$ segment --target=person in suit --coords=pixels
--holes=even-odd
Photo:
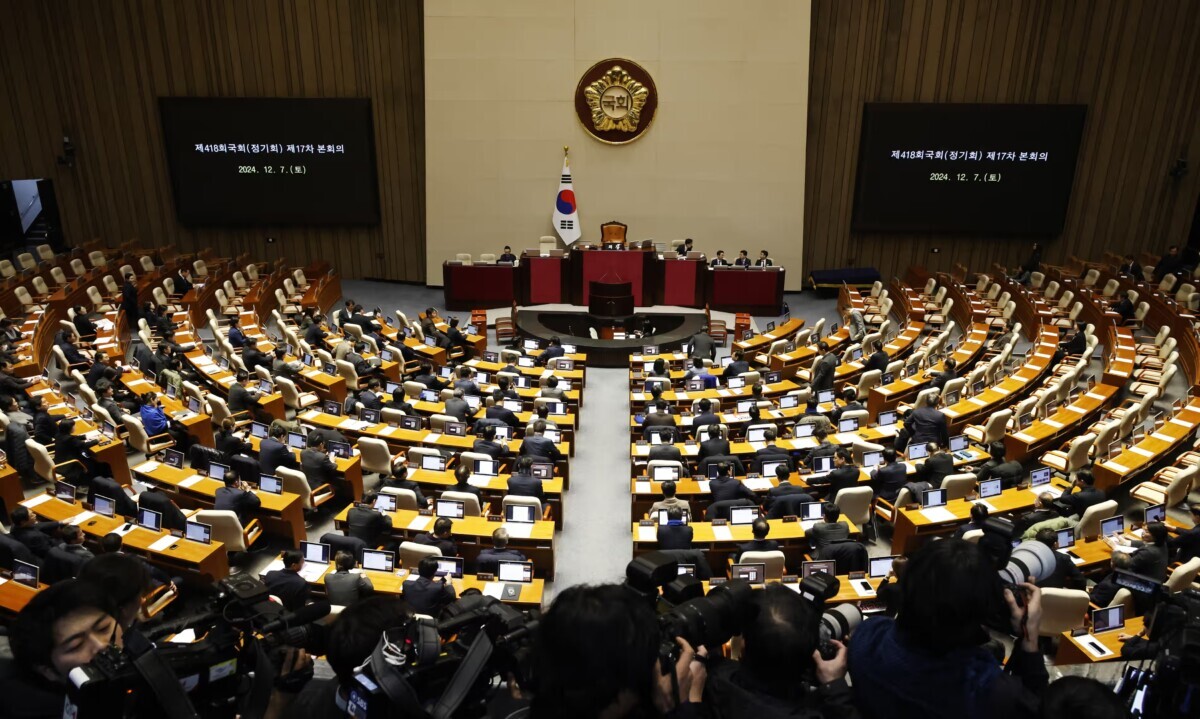
[[[51,549],[59,543],[56,535],[63,524],[56,521],[38,522],[28,508],[23,505],[17,505],[10,510],[10,517],[12,524],[12,529],[9,534],[11,538],[21,543],[39,558],[44,558]]]
[[[716,343],[708,333],[707,329],[703,329],[691,337],[688,344],[689,350],[689,357],[694,360],[701,359],[715,360],[716,356]]]
[[[235,422],[232,418],[227,418],[222,421],[222,424],[215,437],[215,447],[223,456],[225,461],[238,454],[253,456],[253,449],[251,444],[245,440],[243,433],[238,431]]]
[[[1116,272],[1120,275],[1124,275],[1132,277],[1136,281],[1142,281],[1144,278],[1143,268],[1133,254],[1126,254],[1122,263]]]
[[[762,267],[768,267],[773,266],[773,261],[769,257],[768,251],[764,250],[761,250],[757,261],[755,262],[755,266]]]
[[[250,388],[254,381],[254,377],[248,373],[239,373],[237,381],[230,385],[227,405],[231,413],[236,414],[243,412],[249,412],[253,417],[259,413],[258,401],[261,395],[258,391]]]
[[[684,522],[682,509],[678,507],[668,509],[668,524],[659,524],[657,528],[657,537],[658,549],[663,550],[679,549],[683,550],[692,549],[693,528]]]
[[[690,505],[688,501],[680,499],[676,497],[677,485],[675,481],[668,480],[661,483],[661,491],[664,498],[656,502],[652,505],[649,511],[650,518],[656,518],[660,510],[668,510],[674,507],[679,508],[690,517],[692,516]]]
[[[883,499],[890,503],[894,503],[899,492],[907,482],[907,470],[905,465],[897,462],[897,451],[891,448],[885,448],[882,453],[883,464],[871,472],[870,485],[875,493],[876,497]]]
[[[232,469],[227,470],[224,479],[224,486],[216,490],[214,501],[214,509],[232,511],[237,515],[240,522],[244,525],[249,521],[251,513],[261,507],[261,500],[252,490],[251,486],[239,478],[236,470]]]
[[[1068,356],[1075,357],[1082,355],[1086,350],[1087,346],[1086,323],[1079,322],[1073,333],[1063,342],[1059,346],[1055,352],[1054,361],[1057,362]]]
[[[954,461],[945,446],[931,441],[926,445],[929,453],[926,459],[917,469],[916,475],[922,480],[929,483],[932,488],[938,488],[945,477],[955,473]]]
[[[496,428],[493,426],[485,426],[479,431],[479,436],[474,442],[471,451],[488,455],[498,460],[510,455],[511,453],[507,446],[496,441]]]
[[[450,348],[450,342],[448,336],[437,327],[438,313],[434,308],[430,307],[425,310],[425,317],[421,321],[421,327],[427,343],[445,349]]]
[[[947,357],[943,363],[943,370],[933,374],[931,385],[941,393],[947,382],[957,378],[957,362],[951,357]]]
[[[830,416],[831,423],[836,428],[844,413],[852,411],[862,410],[866,407],[858,401],[858,393],[855,387],[847,385],[843,390],[842,395],[843,405],[834,409]]]
[[[30,398],[30,408],[33,414],[33,436],[36,441],[47,445],[53,442],[57,429],[57,423],[55,417],[48,412],[43,394]]]
[[[353,310],[353,315],[342,324],[352,324],[358,326],[364,335],[379,335],[382,329],[379,324],[370,317],[365,314],[363,305],[356,303]]]
[[[373,377],[368,380],[365,388],[358,394],[358,404],[369,409],[380,410],[383,408],[383,400],[381,396],[381,383],[378,378]]]
[[[795,468],[794,462],[788,451],[776,445],[777,433],[776,429],[766,429],[763,433],[765,446],[755,451],[754,457],[757,466],[761,468],[764,461],[769,461],[786,460],[789,469],[794,470]]]
[[[334,323],[339,327],[348,323],[353,316],[356,303],[353,299],[347,299],[342,309],[337,311],[334,316]],[[426,313],[433,313],[432,307]]]
[[[673,444],[657,444],[650,447],[647,457],[648,461],[661,460],[677,461],[681,462],[683,458],[681,450]]]
[[[493,392],[493,402],[492,406],[487,407],[485,411],[485,419],[500,421],[512,428],[516,429],[520,427],[520,419],[513,411],[502,404],[508,397],[503,388],[498,387]]]
[[[730,443],[725,437],[725,431],[719,426],[709,431],[709,439],[700,443],[700,447],[696,460],[701,461],[708,457],[730,455]]]
[[[327,449],[328,445],[323,436],[314,432],[309,434],[306,444],[306,448],[300,453],[300,468],[312,490],[324,484],[333,485],[337,480],[337,464],[328,456]]]
[[[536,498],[544,505],[547,501],[542,484],[542,480],[533,476],[531,468],[533,463],[532,457],[524,456],[517,461],[516,470],[508,479],[507,496],[523,496]]]
[[[346,552],[337,552],[334,558],[335,564],[335,571],[328,574],[324,577],[325,588],[328,601],[332,604],[342,606],[349,606],[372,595],[374,591],[374,585],[368,577],[360,573],[351,573],[356,564],[353,554]]]
[[[159,513],[162,517],[162,527],[168,530],[185,531],[187,519],[179,507],[173,502],[169,496],[156,485],[150,483],[138,496],[137,504],[139,508],[148,509]]]
[[[96,326],[89,317],[86,308],[80,305],[74,307],[74,315],[72,322],[81,341],[86,342],[94,342],[98,331]]]
[[[125,491],[124,487],[113,478],[100,476],[92,477],[87,490],[87,500],[94,505],[97,495],[114,500],[114,511],[117,516],[133,517],[137,515],[138,505]]]
[[[823,506],[823,521],[815,524],[806,534],[814,551],[814,557],[820,557],[822,550],[833,542],[850,538],[848,524],[840,520],[841,510],[834,502],[826,502]]]
[[[997,478],[1002,480],[1002,486],[1006,489],[1016,486],[1023,473],[1023,469],[1021,463],[1017,461],[1005,461],[1006,453],[1005,444],[1001,439],[989,445],[990,459],[982,465],[975,473],[976,479],[981,482],[990,479]]]
[[[520,401],[522,396],[513,388],[509,377],[505,376],[497,376],[496,381],[496,388],[493,392],[493,396],[497,403],[506,399]]]
[[[748,267],[752,265],[752,262],[748,255],[748,250],[740,250],[738,257],[734,260],[734,265],[738,267]]]
[[[417,543],[437,547],[441,552],[442,556],[449,557],[458,556],[457,546],[452,539],[452,520],[446,517],[440,517],[435,520],[432,532],[419,533],[412,540]]]
[[[733,361],[726,367],[723,374],[726,378],[739,375],[751,371],[749,362],[745,360],[744,352],[736,348],[732,354]]]
[[[711,267],[715,267],[730,266],[731,263],[725,259],[724,252],[723,250],[718,250],[714,258],[710,263]]]
[[[890,360],[889,356],[883,349],[879,340],[872,340],[868,345],[867,349],[869,355],[864,363],[863,372],[875,370],[885,373]]]
[[[807,498],[802,501],[814,501],[813,497],[803,488],[790,482],[791,473],[786,466],[781,465],[776,468],[777,485],[769,489],[763,506],[769,511],[781,497],[801,496]]]
[[[1071,514],[1081,516],[1090,506],[1106,501],[1105,492],[1095,487],[1094,475],[1090,469],[1085,467],[1075,471],[1070,488],[1063,492],[1059,499],[1068,507]]]
[[[1177,553],[1176,560],[1185,563],[1195,557],[1200,556],[1200,503],[1192,503],[1189,509],[1193,523],[1191,528],[1181,531],[1176,536],[1168,539],[1168,546],[1171,552]]]
[[[909,431],[909,443],[925,443],[934,442],[948,447],[949,439],[946,416],[936,408],[940,397],[935,393],[931,393],[925,397],[921,406],[911,411],[905,422],[905,426]]]
[[[1166,579],[1169,562],[1168,530],[1165,522],[1149,522],[1141,533],[1142,539],[1132,541],[1131,545],[1137,548],[1133,555],[1133,571],[1161,582]]]
[[[1171,245],[1168,249],[1166,254],[1161,257],[1154,267],[1153,274],[1155,282],[1161,282],[1166,275],[1171,274],[1180,274],[1185,270],[1185,266],[1182,255],[1180,253],[1178,245]]]
[[[559,378],[555,376],[551,376],[546,379],[546,385],[539,391],[539,396],[561,401],[565,401],[565,390],[559,387],[560,383]]]
[[[720,425],[721,421],[718,415],[712,412],[712,405],[709,399],[701,399],[697,406],[698,413],[693,417],[692,424],[692,430],[698,437],[699,433],[699,428],[708,425]]]
[[[465,391],[457,386],[453,391],[453,396],[446,400],[444,407],[444,414],[455,417],[459,422],[469,423],[472,415],[472,411],[470,406],[465,399]]]
[[[69,417],[65,417],[59,421],[55,438],[54,461],[60,467],[59,472],[73,481],[77,486],[94,476],[112,476],[112,471],[107,463],[99,462],[90,455],[90,449],[98,444],[99,440],[86,440],[82,437],[74,434],[75,419]],[[68,462],[72,463],[64,468],[60,465]]]
[[[852,308],[848,308],[843,315],[844,325],[847,329],[849,333],[849,338],[851,343],[861,343],[867,333],[867,326],[862,314],[859,310]]]
[[[553,336],[549,339],[547,348],[542,352],[538,358],[537,363],[541,366],[547,366],[550,361],[557,358],[565,356],[565,350],[562,346],[561,338]]]
[[[1038,582],[1037,586],[1041,588],[1068,589],[1082,589],[1085,585],[1086,580],[1081,572],[1068,555],[1053,550],[1058,550],[1057,533],[1054,529],[1045,528],[1037,531],[1036,540],[1050,548],[1055,561],[1055,567],[1048,577]]]
[[[271,571],[266,574],[263,581],[270,593],[279,598],[284,608],[293,612],[301,608],[306,604],[310,594],[308,582],[299,573],[305,562],[303,553],[298,550],[290,549],[284,551],[282,555],[283,568]]]
[[[526,561],[526,556],[521,552],[508,547],[510,537],[508,532],[505,528],[499,527],[492,534],[493,547],[480,550],[476,560],[476,572],[497,573],[499,561],[515,561],[522,562]]]
[[[543,436],[546,429],[546,422],[540,419],[533,423],[532,434],[527,433],[521,445],[519,452],[522,456],[526,455],[545,458],[553,462],[558,462],[563,458],[562,453],[552,441]]]
[[[455,467],[453,471],[456,480],[456,484],[448,487],[446,491],[451,491],[474,495],[479,501],[481,508],[484,503],[481,489],[470,484],[469,480],[473,473],[473,468],[471,464],[465,463],[460,456],[459,462]]]
[[[174,291],[175,296],[181,297],[187,294],[193,287],[191,270],[182,265],[173,279]]]
[[[690,238],[686,238],[684,242],[677,247],[677,258],[686,258],[689,253],[694,251],[694,241]]]
[[[63,541],[57,548],[66,556],[73,569],[70,576],[75,577],[86,562],[95,556],[84,544],[84,535],[80,527],[73,525],[63,525],[61,532]]]
[[[840,363],[838,356],[834,353],[830,352],[828,343],[823,340],[817,343],[817,351],[819,356],[812,368],[811,386],[815,397],[817,392],[833,389],[836,370]]]
[[[722,501],[744,499],[755,501],[757,497],[752,490],[735,477],[731,476],[728,463],[723,462],[718,465],[717,476],[710,481],[711,500],[713,503]]]
[[[963,539],[968,532],[978,530],[983,530],[986,522],[989,516],[989,511],[987,506],[981,502],[977,502],[971,505],[969,522],[958,527],[954,536],[958,539]]]
[[[990,352],[1000,352],[1008,343],[1014,339],[1014,333],[1012,324],[1006,320],[999,334],[989,343],[988,348]]]
[[[517,263],[517,256],[513,254],[510,246],[505,246],[502,254],[500,254],[497,261],[500,262]]]
[[[454,317],[449,320],[449,329],[447,333],[448,338],[452,347],[462,347],[464,360],[474,356],[474,348],[459,328],[460,322],[459,318]]]
[[[852,452],[848,447],[842,446],[837,449],[834,455],[834,469],[823,478],[814,478],[808,482],[814,490],[819,490],[829,501],[833,501],[842,489],[853,488],[859,486],[860,468],[854,464]]]
[[[648,435],[651,428],[660,427],[670,428],[673,432],[676,427],[676,423],[675,419],[669,412],[669,404],[663,401],[658,401],[653,404],[653,412],[648,411],[641,424],[644,436]]]
[[[115,357],[111,359],[101,352],[94,354],[93,361],[85,376],[85,380],[90,388],[97,389],[101,380],[106,380],[110,383],[116,382],[122,374],[119,368],[115,367],[116,361]]]
[[[379,493],[373,490],[364,491],[361,503],[351,506],[347,513],[346,523],[347,525],[346,534],[364,541],[370,546],[374,546],[381,538],[386,539],[390,536],[392,525],[392,518],[373,507]]]
[[[472,368],[464,365],[459,367],[457,371],[458,378],[454,383],[454,390],[461,390],[464,394],[481,395],[482,393],[479,387],[473,380],[474,373]]]
[[[393,466],[391,476],[385,481],[385,486],[409,490],[414,493],[418,507],[427,507],[432,505],[432,497],[427,498],[423,495],[420,485],[416,482],[408,478],[408,465],[406,460]]]
[[[139,312],[138,291],[135,282],[135,276],[131,273],[125,275],[124,282],[122,286],[122,296],[121,309],[125,312],[127,325],[130,327],[136,327],[139,316]]]
[[[229,326],[228,337],[229,343],[236,349],[244,348],[247,344],[248,340],[244,332],[236,322],[231,322]]]
[[[1055,500],[1054,495],[1048,492],[1043,492],[1037,496],[1032,510],[1014,520],[1012,537],[1017,538],[1023,536],[1031,527],[1040,522],[1056,518],[1060,515],[1054,508],[1053,504]]]
[[[447,387],[447,383],[438,378],[433,369],[432,365],[427,362],[423,362],[419,371],[412,379],[413,381],[424,385],[429,389],[439,392]]]
[[[1039,270],[1041,261],[1042,251],[1039,243],[1033,242],[1029,258],[1018,268],[1017,273],[1016,281],[1023,285],[1028,285],[1032,273]]]
[[[436,578],[438,563],[435,557],[423,557],[418,565],[417,578],[403,582],[403,597],[413,612],[437,617],[445,607],[456,599],[456,592],[445,576]]]
[[[304,340],[312,348],[322,347],[325,339],[329,336],[327,323],[323,315],[314,318],[314,322],[305,329]]]
[[[759,516],[751,525],[753,540],[739,545],[735,561],[740,562],[743,555],[747,552],[755,552],[776,551],[780,549],[778,542],[767,538],[770,530],[770,523],[765,519]]]
[[[259,463],[263,474],[274,475],[278,467],[282,466],[291,469],[300,469],[300,465],[291,448],[285,443],[286,431],[281,425],[273,425],[269,428],[268,437],[261,440],[259,448]]]

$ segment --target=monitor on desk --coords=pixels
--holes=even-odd
[[[819,456],[811,458],[813,474],[822,474],[832,472],[833,468],[833,456]]]
[[[1041,467],[1030,471],[1030,487],[1036,487],[1049,484],[1051,480],[1052,473],[1052,469],[1048,467]]]
[[[986,499],[992,497],[999,496],[1003,491],[1002,480],[998,479],[982,480],[979,485],[979,495],[980,499]]]
[[[531,475],[543,481],[548,481],[553,479],[554,467],[553,463],[545,462],[535,462],[531,467]]]
[[[252,436],[261,440],[266,438],[268,435],[268,425],[258,422],[252,422],[250,426],[250,432]]]
[[[1021,414],[1018,418],[1018,429],[1024,429],[1029,427],[1033,421],[1033,414],[1029,412]]]
[[[494,477],[498,476],[499,470],[499,462],[494,459],[475,459],[473,465],[473,474],[488,477]]]
[[[162,530],[162,514],[156,511],[139,507],[138,511],[137,520],[138,526],[157,532]]]
[[[446,576],[452,578],[462,578],[464,573],[464,559],[460,557],[435,557],[437,564],[437,568],[435,576]]]
[[[870,558],[868,574],[869,578],[886,578],[891,572],[893,563],[898,555],[891,556],[886,556]]]
[[[745,342],[749,341],[753,338],[754,334],[753,330],[747,329],[742,331],[741,341]]]
[[[329,375],[337,376],[337,370],[336,365],[332,362],[325,362],[322,367],[322,372]]]
[[[306,352],[302,355],[301,360],[302,364],[307,367],[313,367],[315,364],[315,360],[312,354]]]
[[[223,481],[230,468],[228,465],[215,462],[210,462],[208,470],[209,477],[217,481]]]
[[[771,428],[754,427],[747,430],[747,434],[746,436],[747,442],[754,443],[761,443],[766,441],[765,433]]]
[[[502,403],[503,407],[513,412],[520,412],[524,410],[523,404],[520,400],[506,399]]]
[[[882,462],[882,451],[868,451],[863,453],[862,466],[865,469],[871,469],[879,466]]]
[[[958,391],[954,391],[950,392],[947,392],[943,398],[943,402],[944,406],[950,406],[959,402],[961,398],[961,393]]]
[[[271,475],[262,474],[259,478],[259,489],[268,493],[278,495],[282,494],[282,483],[279,477]]]
[[[1166,515],[1165,505],[1160,503],[1147,506],[1145,509],[1145,521],[1147,524],[1153,522],[1164,522]]]
[[[378,494],[374,503],[373,508],[380,511],[387,512],[395,512],[397,505],[396,496],[385,492]]]
[[[145,368],[142,372],[145,378],[152,384],[156,383],[156,373],[153,371]],[[225,362],[228,364],[228,360],[226,358]]]
[[[498,561],[497,580],[502,582],[531,583],[533,580],[534,569],[533,562],[529,561],[522,562],[516,561]]]
[[[524,368],[532,368],[536,366],[536,361],[534,357],[523,355],[517,359],[517,366]]]
[[[922,506],[925,508],[941,507],[946,505],[947,501],[947,491],[943,489],[930,489],[922,491]]]
[[[305,561],[317,564],[328,564],[332,554],[331,545],[327,544],[307,541],[301,541],[301,548]]]
[[[881,428],[895,425],[898,418],[898,413],[895,411],[885,411],[878,414],[878,426]]]
[[[855,432],[859,429],[859,417],[850,417],[839,420],[838,429],[838,433]]]
[[[743,580],[753,585],[758,584],[764,584],[766,580],[766,565],[763,563],[742,563],[730,565],[730,580]]]
[[[1091,610],[1091,614],[1092,624],[1091,633],[1094,634],[1121,629],[1125,627],[1124,610],[1124,605],[1116,605],[1110,607],[1100,608]]]
[[[863,354],[861,347],[855,347],[851,352],[850,357],[850,361],[857,361],[862,358]]]
[[[477,395],[465,395],[463,398],[466,402],[468,406],[472,411],[476,411],[480,408],[481,402],[481,398]]]
[[[1074,528],[1070,527],[1056,531],[1056,543],[1058,549],[1063,550],[1073,547],[1075,543],[1075,532]]]
[[[211,525],[190,520],[186,520],[184,537],[191,541],[204,544],[211,544],[212,529]]]
[[[979,380],[973,384],[971,391],[972,395],[976,396],[982,393],[986,386],[986,382],[983,380]]]
[[[820,390],[817,395],[817,402],[820,404],[834,403],[836,395],[834,390]]]
[[[380,423],[381,410],[362,407],[359,412],[359,419],[364,422],[374,425]]]
[[[704,388],[704,380],[700,378],[691,378],[686,381],[685,386],[686,391],[702,391]]]
[[[400,418],[400,428],[407,430],[420,430],[423,426],[423,418],[415,415],[405,415]]]
[[[229,370],[231,364],[229,358],[224,356],[219,357],[217,362],[218,366],[221,370]],[[147,370],[143,373],[149,376],[153,374]]]
[[[171,384],[168,384],[165,389],[165,393],[168,398],[173,399],[177,399],[177,391],[175,385]]]
[[[110,440],[114,440],[116,437],[116,426],[110,422],[106,421],[101,424],[100,429],[101,434]]]
[[[115,513],[115,500],[101,495],[94,495],[93,499],[94,507],[94,511],[101,516],[112,518]]]
[[[420,468],[423,470],[441,472],[445,470],[446,466],[446,458],[441,455],[421,455]]]
[[[677,576],[694,576],[696,571],[696,564],[687,564],[681,563],[677,565]]]
[[[907,458],[911,461],[926,458],[928,455],[928,446],[922,442],[910,443],[907,449]]]
[[[729,522],[732,525],[748,525],[753,523],[753,521],[759,517],[759,508],[756,506],[746,506],[740,507],[730,507]]]
[[[658,525],[663,526],[668,525],[670,521],[669,516],[670,509],[659,509],[656,516]],[[683,524],[688,524],[690,521],[690,515],[689,511],[685,509],[681,509],[681,520]]]
[[[13,581],[34,589],[38,589],[40,568],[37,565],[20,560],[14,559],[12,570],[13,572],[12,577]]]
[[[485,372],[477,370],[472,379],[479,385],[488,384],[489,380],[489,375]]]
[[[438,371],[439,377],[445,379],[449,379],[453,377],[454,372],[453,368],[448,365],[442,365]]]
[[[387,349],[382,349],[380,352],[380,359],[384,362],[391,362],[394,360],[394,356],[391,350]]]
[[[505,505],[505,522],[516,523],[531,524],[536,522],[538,518],[536,515],[535,508],[531,505],[512,503]]]
[[[967,449],[969,445],[969,438],[964,434],[962,435],[957,435],[950,438],[949,448],[951,452],[959,452]]]
[[[55,485],[55,497],[63,502],[74,503],[76,499],[77,486],[63,481],[58,481]]]
[[[467,433],[467,424],[460,422],[447,422],[444,426],[444,434],[453,437],[465,437]]]
[[[741,376],[734,376],[727,379],[727,387],[730,389],[739,389],[745,387],[745,378]]]
[[[642,355],[655,355],[659,354],[660,350],[658,345],[643,345],[642,350]]]
[[[164,464],[173,468],[182,469],[184,462],[184,456],[182,452],[174,449],[167,449],[164,451],[163,462]]]
[[[657,465],[652,469],[651,480],[656,482],[669,481],[676,481],[680,479],[680,467],[672,465]]]
[[[815,429],[815,425],[808,423],[796,424],[793,428],[793,437],[797,439],[805,438],[813,436]]]
[[[394,552],[388,551],[363,549],[362,567],[366,570],[385,572],[390,573],[394,571]]]
[[[816,561],[806,561],[801,564],[801,578],[812,576],[817,573],[823,573],[832,576],[836,576],[837,570],[836,565],[836,561],[830,560],[820,560]]]
[[[785,395],[779,399],[779,405],[781,409],[789,409],[797,407],[799,404],[799,397],[795,395]]]
[[[761,464],[760,470],[763,477],[770,478],[776,476],[777,471],[780,466],[788,467],[790,463],[786,460],[780,460],[770,461],[764,460]]]
[[[522,346],[524,350],[529,351],[535,351],[540,348],[540,344],[539,340],[535,339],[530,339],[526,338],[528,339],[523,340]]]
[[[566,403],[559,401],[545,403],[547,405],[549,415],[565,415],[567,412]]]
[[[1116,516],[1101,520],[1100,525],[1100,535],[1106,537],[1124,533],[1124,517],[1120,515]]]
[[[262,379],[259,382],[258,387],[259,391],[265,394],[271,394],[275,391],[272,383],[270,380]]]
[[[895,375],[889,372],[881,375],[880,380],[881,385],[889,385],[895,381]]]
[[[352,448],[350,444],[345,442],[331,441],[327,442],[328,453],[347,460],[353,456]]]
[[[201,402],[198,398],[194,397],[189,397],[187,400],[187,406],[189,411],[195,414],[201,414]]]
[[[445,517],[453,519],[462,519],[465,515],[465,502],[460,500],[438,499],[435,504],[435,512],[437,517]]]
[[[397,392],[402,390],[402,386],[400,383],[389,380],[385,385],[385,393],[389,395],[393,395]]]
[[[800,508],[800,519],[803,521],[815,521],[823,519],[823,509],[824,503],[819,501],[801,503]]]
[[[439,401],[439,394],[437,391],[430,389],[420,391],[419,400],[425,402],[435,403]]]
[[[290,448],[302,450],[306,448],[307,442],[304,434],[296,432],[288,432],[288,445]]]
[[[502,441],[506,442],[513,439],[513,428],[507,425],[495,426],[495,439],[498,441]]]
[[[781,371],[771,371],[766,374],[764,379],[767,384],[776,384],[782,381],[782,375]]]

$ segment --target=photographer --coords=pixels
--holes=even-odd
[[[845,681],[847,666],[847,649],[841,642],[832,641],[838,652],[832,659],[824,660],[817,649],[819,612],[814,605],[780,584],[771,584],[761,591],[754,592],[752,612],[755,618],[742,628],[743,649],[740,661],[735,662],[717,658],[710,662],[707,689],[715,714],[720,717],[753,717],[757,718],[833,716],[851,718],[860,716],[851,702],[850,690]]]
[[[994,564],[978,546],[954,538],[929,543],[911,557],[900,584],[902,609],[896,619],[870,618],[857,629],[850,645],[849,665],[857,704],[867,717],[913,716],[954,718],[994,716],[1012,718],[1036,715],[1038,696],[1049,680],[1037,645],[1041,616],[1041,593],[1032,583],[1020,584],[1023,600],[1019,605],[1009,588],[1003,588]],[[983,646],[989,637],[982,624],[1007,613],[1014,633],[1020,635],[1005,668]]]

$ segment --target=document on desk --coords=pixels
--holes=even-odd
[[[204,477],[194,473],[193,475],[179,482],[178,487],[189,488],[196,484],[204,479]]]
[[[681,400],[686,400],[690,399],[689,393],[685,390],[680,390],[675,393],[676,399]]]
[[[149,546],[149,549],[153,551],[160,552],[167,550],[171,546],[180,540],[169,533],[156,541]]]
[[[748,478],[742,482],[753,491],[762,491],[771,489],[773,486],[769,479],[763,478]]]
[[[299,573],[306,581],[313,583],[322,577],[329,568],[328,564],[312,563],[305,563]]]
[[[442,434],[439,432],[430,432],[423,438],[422,442],[427,443],[436,443],[441,438]]]
[[[321,412],[314,410],[307,410],[300,415],[300,418],[306,420],[311,420],[315,419],[320,416]]]
[[[227,387],[234,384],[236,378],[232,375],[215,380],[219,383]]]
[[[425,515],[419,515],[410,521],[406,527],[407,529],[415,531],[423,531],[427,529],[430,522],[433,518]]]
[[[499,600],[502,598],[505,583],[493,581],[494,582],[486,582],[482,591],[485,596],[493,597]]]
[[[633,392],[632,397],[633,401],[645,401],[645,393],[639,392]]]
[[[734,395],[734,392],[728,389],[717,389],[717,394],[722,397],[729,397]]]
[[[697,484],[701,492],[706,493],[710,492],[710,480],[705,479],[697,480]]]
[[[469,485],[481,488],[486,488],[490,486],[490,478],[485,476],[473,475],[468,478],[468,483]]]
[[[732,540],[732,536],[731,527],[727,526],[716,526],[712,527],[714,539],[720,541],[727,541]]]
[[[378,434],[386,436],[392,436],[401,429],[396,426],[389,425],[379,430]]]
[[[657,537],[657,526],[646,526],[638,525],[638,541],[651,542],[656,541]]]
[[[1100,659],[1110,657],[1116,653],[1106,647],[1092,634],[1088,634],[1081,637],[1076,637],[1075,640],[1090,654],[1094,657]]]
[[[932,508],[924,508],[918,511],[930,522],[939,523],[954,521],[958,519],[954,513],[944,507],[934,507]]]
[[[156,461],[146,461],[136,466],[133,469],[138,472],[145,473],[149,473],[155,471],[161,465]]]
[[[96,513],[91,511],[83,511],[68,520],[68,523],[74,525],[78,525],[96,516]]]
[[[651,492],[652,484],[648,481],[635,481],[635,493],[642,494],[647,494]]]
[[[29,508],[35,507],[53,498],[53,496],[48,494],[43,493],[28,499],[21,502],[21,504]]]
[[[506,522],[501,525],[508,531],[511,538],[527,539],[531,537],[532,531],[535,525],[531,522]]]
[[[269,572],[283,569],[283,563],[281,558],[276,558],[270,563],[260,572],[260,576],[264,576]]]
[[[756,451],[760,450],[766,447],[766,442],[749,442],[750,447]]]
[[[1128,452],[1129,451],[1147,458],[1152,458],[1156,456],[1155,453],[1137,446],[1132,446],[1128,448]]]

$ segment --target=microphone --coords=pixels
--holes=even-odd
[[[264,625],[260,631],[264,634],[268,634],[282,630],[290,626],[300,626],[311,623],[328,615],[332,608],[328,601],[321,600],[309,604],[294,612],[288,613]]]

